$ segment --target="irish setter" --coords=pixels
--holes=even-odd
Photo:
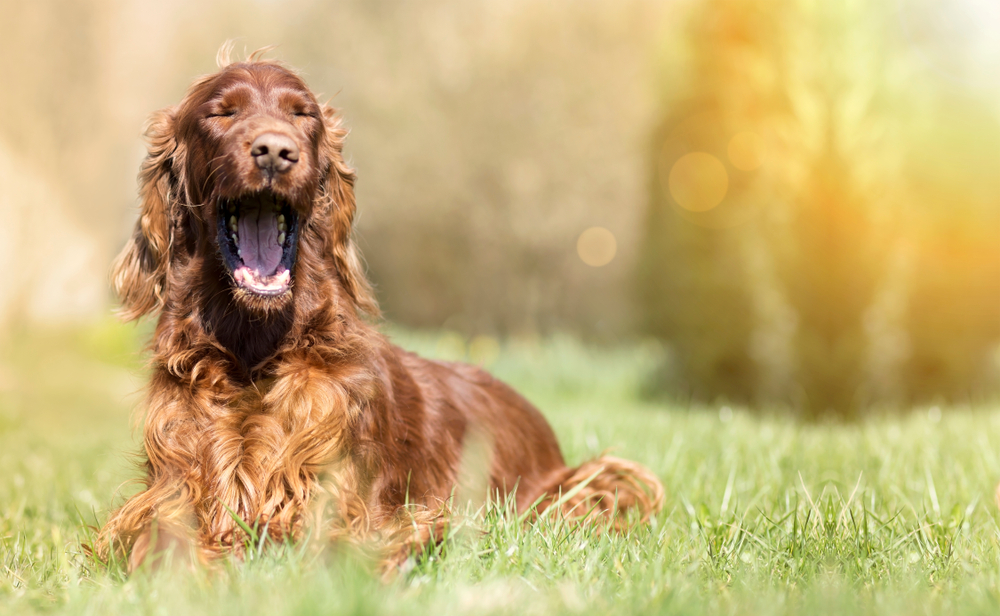
[[[179,104],[154,113],[147,127],[148,152],[139,175],[141,210],[135,230],[113,266],[113,280],[126,320],[157,313],[143,433],[145,488],[112,513],[95,545],[102,556],[127,556],[130,569],[169,546],[187,546],[204,561],[227,551],[239,552],[247,539],[244,526],[255,526],[274,540],[293,540],[304,535],[372,538],[390,565],[441,536],[455,492],[476,483],[468,463],[470,449],[485,452],[481,498],[513,496],[518,512],[538,513],[553,505],[571,517],[604,517],[611,526],[647,518],[660,509],[664,492],[654,474],[634,463],[606,456],[567,468],[553,432],[541,414],[515,391],[474,366],[426,360],[393,345],[372,326],[379,311],[352,237],[354,171],[345,164],[341,151],[346,132],[332,107],[319,103],[300,77],[282,64],[257,57],[231,64],[222,52],[219,72],[197,79]]]

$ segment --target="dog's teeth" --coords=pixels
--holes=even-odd
[[[278,235],[277,241],[279,245],[283,245],[285,241],[287,235],[283,232]]]
[[[238,257],[242,258],[242,252],[239,248],[237,251],[237,253]]]
[[[238,230],[238,224],[237,219],[235,216],[231,216],[229,222],[229,229],[235,234]]]
[[[277,221],[279,225],[285,224],[286,220],[284,215],[280,213],[277,217]]]
[[[284,232],[288,231],[287,226],[284,222],[279,222],[278,227],[279,231]]]
[[[232,236],[234,244],[239,245],[239,238],[237,233],[233,231]]]

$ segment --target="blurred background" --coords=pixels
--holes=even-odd
[[[135,175],[144,152],[140,128],[150,111],[178,102],[194,76],[213,71],[216,49],[231,38],[240,50],[277,45],[269,55],[300,69],[313,89],[341,109],[351,130],[346,153],[358,172],[358,237],[388,321],[400,327],[433,331],[468,356],[487,361],[499,343],[568,337],[605,349],[631,349],[650,361],[643,391],[682,402],[738,404],[757,409],[786,408],[803,417],[855,417],[871,409],[991,401],[1000,389],[1000,5],[991,0],[405,0],[270,0],[149,2],[145,0],[0,0],[0,54],[6,59],[0,108],[0,346],[25,331],[105,323],[114,304],[107,285],[107,267],[135,222]]]

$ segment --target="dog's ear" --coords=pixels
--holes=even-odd
[[[124,320],[133,320],[160,309],[163,303],[172,242],[172,220],[177,208],[176,196],[172,194],[172,171],[177,145],[175,134],[175,108],[168,108],[152,114],[145,132],[148,145],[147,155],[142,164],[139,177],[140,213],[132,235],[112,266],[112,284],[122,304],[119,314]]]
[[[327,168],[322,180],[321,195],[328,212],[330,227],[326,240],[325,252],[332,257],[337,274],[344,288],[359,309],[374,318],[381,314],[372,289],[366,276],[363,262],[353,240],[353,222],[356,206],[354,191],[355,172],[343,160],[343,143],[347,133],[336,110],[327,105],[323,105],[324,142],[322,148]]]

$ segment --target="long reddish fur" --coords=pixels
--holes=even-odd
[[[241,63],[220,62],[221,70],[195,82],[179,105],[154,113],[147,129],[148,152],[140,173],[141,210],[135,231],[114,265],[113,280],[126,320],[157,313],[143,433],[146,487],[111,514],[95,545],[102,557],[127,556],[131,570],[169,545],[187,546],[205,561],[228,551],[240,551],[246,537],[232,514],[268,530],[269,538],[294,540],[305,535],[375,537],[388,564],[399,563],[410,551],[438,538],[449,512],[447,505],[461,482],[464,447],[474,441],[486,444],[488,493],[503,498],[514,489],[519,513],[535,504],[539,512],[556,502],[568,517],[601,516],[619,528],[626,519],[645,521],[662,508],[663,486],[647,468],[624,460],[604,456],[573,469],[566,466],[552,430],[539,412],[515,391],[474,366],[425,360],[389,343],[372,324],[379,312],[352,238],[355,175],[341,156],[345,131],[332,108],[319,104],[299,77],[280,64],[252,57]],[[264,303],[234,288],[217,255],[214,199],[223,193],[258,189],[260,180],[239,163],[240,152],[227,152],[224,137],[207,132],[196,115],[218,90],[238,82],[257,89],[292,88],[321,110],[314,124],[303,129],[302,174],[286,187],[303,218],[292,292],[280,302]]]

